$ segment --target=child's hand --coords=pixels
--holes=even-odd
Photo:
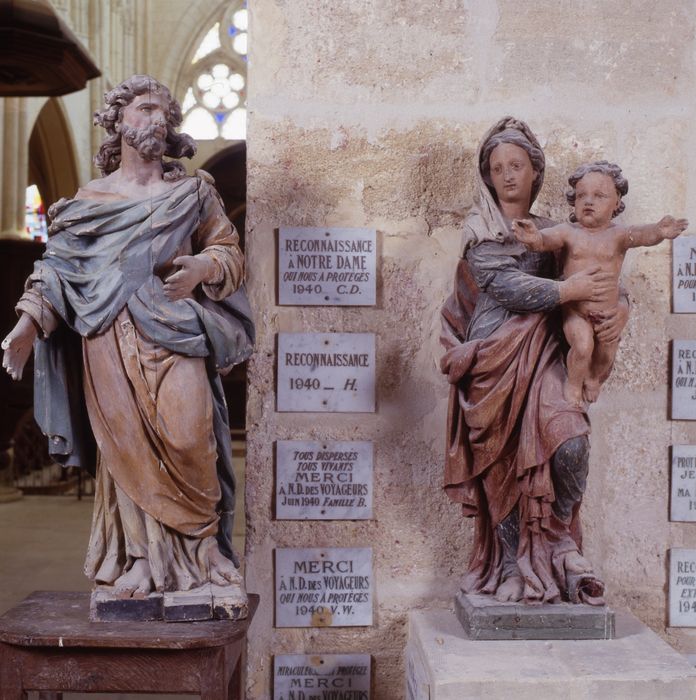
[[[512,221],[512,232],[519,241],[528,245],[537,243],[540,235],[536,225],[529,219],[516,219]]]
[[[688,219],[674,219],[672,216],[666,215],[658,222],[657,226],[660,233],[664,239],[673,239],[680,235],[688,226]]]

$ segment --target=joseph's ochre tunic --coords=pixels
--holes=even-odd
[[[215,403],[210,378],[210,357],[181,354],[163,345],[156,331],[168,325],[169,303],[161,302],[161,281],[175,269],[171,262],[176,256],[202,253],[214,259],[217,270],[216,279],[193,292],[198,297],[206,296],[213,301],[223,300],[238,288],[243,276],[243,260],[236,233],[226,217],[216,193],[207,181],[198,179],[194,189],[186,182],[174,186],[191,188],[192,209],[198,209],[195,229],[168,252],[168,260],[152,260],[150,277],[135,295],[147,301],[118,309],[114,320],[94,334],[82,334],[83,377],[84,395],[89,421],[99,452],[94,520],[86,564],[87,575],[99,582],[111,583],[138,558],[148,558],[156,588],[185,590],[208,580],[207,551],[218,531],[221,490],[218,472],[218,448],[214,428]],[[42,270],[38,265],[17,308],[33,317],[47,339],[62,320],[42,287]],[[148,304],[148,329],[142,328],[136,317],[143,303]],[[104,194],[81,190],[82,200],[96,199]],[[176,345],[168,335],[166,345]]]

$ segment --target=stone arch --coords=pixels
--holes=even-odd
[[[203,165],[202,169],[210,173],[215,179],[216,188],[222,197],[227,215],[239,232],[241,245],[244,249],[246,208],[246,142],[237,142],[213,154]]]
[[[30,136],[29,145],[29,155],[28,178],[31,185],[36,183],[46,208],[62,197],[72,197],[79,187],[78,172],[75,156],[75,149],[71,131],[62,104],[58,98],[51,98],[45,104],[39,113]]]

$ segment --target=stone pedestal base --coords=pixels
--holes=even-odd
[[[487,640],[518,640],[585,639],[610,639],[614,637],[615,619],[614,612],[604,606],[598,607],[572,603],[528,605],[516,603],[500,603],[493,596],[466,594],[460,591],[455,600],[455,612],[467,635],[470,639]]]
[[[538,640],[476,641],[468,638],[453,612],[446,610],[412,611],[409,622],[409,639],[406,652],[406,700],[459,700],[463,698],[493,700],[538,700],[542,698],[571,698],[575,700],[594,700],[601,698],[636,700],[691,700],[696,697],[696,670],[685,658],[629,613],[616,613],[616,638],[611,640],[542,641]]]

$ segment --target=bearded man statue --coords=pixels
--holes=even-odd
[[[105,108],[95,114],[95,123],[105,128],[108,135],[94,161],[104,175],[80,188],[73,199],[56,202],[50,209],[50,236],[43,258],[37,262],[17,307],[19,322],[3,342],[3,365],[14,379],[20,378],[33,346],[35,350],[35,416],[47,438],[52,457],[67,466],[96,464],[96,498],[85,569],[103,600],[145,599],[184,591],[238,601],[219,616],[240,617],[246,615],[246,596],[231,545],[234,487],[227,411],[220,377],[251,354],[255,330],[243,286],[243,255],[210,176],[201,170],[189,178],[177,158],[195,155],[195,141],[176,131],[182,120],[180,107],[167,88],[151,77],[137,74],[105,94]]]

